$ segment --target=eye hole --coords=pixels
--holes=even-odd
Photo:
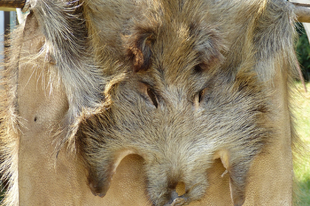
[[[194,67],[194,71],[197,73],[201,73],[203,70],[201,64],[199,64]]]
[[[198,107],[203,99],[205,95],[205,94],[208,90],[208,88],[206,88],[202,90],[197,93],[194,98],[194,102],[195,106],[196,106]]]
[[[156,108],[158,108],[158,104],[156,96],[152,90],[153,89],[147,88],[147,94],[151,100],[153,104]]]
[[[154,90],[152,90],[150,85],[142,82],[140,82],[138,87],[140,91],[141,92],[143,97],[153,104],[157,109],[158,107],[158,101],[155,93]]]

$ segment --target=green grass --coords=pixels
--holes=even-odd
[[[302,152],[300,158],[298,162],[295,166],[294,170],[296,178],[300,191],[297,191],[299,200],[297,204],[299,206],[310,206],[310,83],[307,84],[308,92],[309,93],[305,93],[302,84],[298,83],[296,85],[299,92],[295,92],[293,96],[293,100],[295,105],[294,109],[294,113],[296,122],[296,129],[299,136],[302,139],[305,150],[301,150]]]

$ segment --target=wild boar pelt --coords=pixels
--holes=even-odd
[[[294,35],[294,7],[282,0],[254,0],[240,5],[234,1],[218,1],[216,6],[213,1],[188,1],[194,12],[177,13],[185,1],[170,0],[147,1],[115,0],[86,0],[82,2],[57,0],[31,0],[31,14],[36,16],[45,39],[39,54],[45,55],[49,61],[54,62],[59,71],[59,82],[64,85],[69,104],[69,108],[65,118],[61,124],[57,150],[66,142],[70,143],[70,148],[75,149],[76,138],[82,156],[89,173],[89,184],[94,193],[102,195],[108,189],[113,170],[115,153],[123,149],[128,153],[138,153],[145,158],[149,196],[155,205],[163,205],[170,197],[164,185],[170,180],[176,184],[176,178],[183,175],[178,170],[168,178],[162,171],[162,166],[155,161],[168,162],[178,154],[185,160],[191,153],[195,158],[200,157],[198,166],[194,161],[181,163],[190,168],[185,176],[188,185],[202,184],[201,189],[190,191],[189,199],[197,200],[202,197],[208,184],[204,175],[205,169],[212,161],[213,156],[220,158],[231,176],[232,195],[236,205],[241,205],[244,200],[247,172],[253,159],[271,139],[272,129],[264,121],[269,111],[267,99],[270,94],[271,80],[276,74],[275,68],[282,68],[281,72],[293,77],[296,60],[293,43]],[[193,141],[187,137],[199,137],[195,131],[178,132],[184,139],[176,140],[172,134],[168,135],[171,141],[167,143],[163,137],[148,138],[160,131],[155,128],[145,131],[142,119],[146,122],[151,122],[146,111],[162,106],[155,94],[145,82],[134,85],[142,75],[153,72],[158,76],[165,72],[169,81],[183,80],[189,87],[182,85],[180,88],[189,90],[194,103],[187,107],[173,113],[177,118],[171,127],[178,128],[185,125],[187,129],[199,129],[199,134],[210,130],[212,134],[216,134],[215,128],[222,132],[218,136],[225,136],[221,144],[216,144],[218,139],[195,139],[207,146],[199,148],[207,152],[202,155],[196,148]],[[11,205],[18,205],[17,153],[18,125],[21,121],[16,117],[18,113],[16,108],[17,66],[20,62],[18,53],[12,52],[8,70],[4,71],[4,82],[5,90],[1,104],[1,151],[7,162],[1,163],[5,171],[5,175],[11,182],[10,190],[4,204]],[[200,92],[193,96],[189,86],[197,89],[210,77],[219,77],[219,81],[210,81],[212,86],[227,89],[214,91],[214,96],[222,95],[218,103],[228,103],[232,100],[243,106],[250,101],[253,107],[246,107],[251,114],[245,114],[243,108],[229,108],[232,113],[236,110],[243,116],[238,125],[216,125],[216,121],[223,120],[228,114],[217,113],[218,120],[209,115],[211,124],[204,123],[198,128],[194,123],[183,121],[185,117],[191,117],[192,106],[198,104],[203,96]],[[171,45],[157,45],[156,38],[177,40],[169,31],[173,34],[195,36],[192,47],[187,47],[186,52],[194,52],[192,56],[178,50],[181,41]],[[173,100],[168,99],[170,104],[188,104],[187,97],[173,87],[166,87],[180,95]],[[174,66],[176,61],[180,61],[187,70],[181,72],[173,67],[160,71],[164,61]],[[170,14],[183,17],[185,24],[174,24],[181,27],[171,27]],[[233,151],[233,159],[227,161],[221,156],[228,156],[220,146],[224,146]],[[197,82],[188,80],[193,71],[206,78]],[[162,51],[158,48],[172,49],[175,56],[160,56]],[[18,37],[13,46],[18,50],[23,35],[19,30]],[[174,148],[173,145],[182,149],[161,152],[161,147]],[[142,88],[143,98],[135,92],[136,87]],[[165,28],[174,29],[182,28],[180,34],[170,29],[165,34]],[[166,117],[172,107],[161,113],[162,117]],[[167,124],[160,128],[161,133],[165,133],[165,127],[170,121],[166,118]],[[142,107],[133,107],[133,96],[139,100],[134,103]],[[139,127],[141,133],[135,135],[134,126]],[[186,57],[191,58],[192,63],[182,62]],[[187,22],[186,17],[192,17],[195,23]],[[111,124],[118,121],[118,125],[110,129]],[[28,60],[35,62],[35,56],[30,56]],[[237,138],[241,130],[244,138]],[[112,11],[110,18],[106,18],[109,14],[106,10]],[[166,144],[158,145],[157,139]],[[218,14],[226,14],[221,19]],[[122,119],[124,115],[129,115],[127,119]],[[124,91],[117,90],[121,85]],[[235,116],[236,123],[240,116]],[[158,64],[153,64],[154,58]],[[168,173],[170,168],[164,168]],[[233,95],[227,91],[234,91]],[[198,179],[192,174],[197,174]]]
[[[171,190],[180,178],[191,189],[182,197],[184,201],[200,200],[209,184],[203,174],[210,165],[214,154],[221,159],[230,176],[231,194],[235,205],[242,205],[245,199],[245,188],[248,170],[254,158],[272,138],[272,133],[277,133],[268,127],[268,115],[271,115],[267,101],[272,86],[270,82],[276,74],[276,68],[282,68],[282,72],[292,74],[296,62],[293,41],[295,35],[293,22],[294,14],[292,6],[281,0],[269,1],[253,1],[238,5],[234,2],[159,0],[146,2],[147,9],[141,9],[142,4],[137,3],[137,10],[142,12],[135,20],[124,25],[127,29],[122,40],[128,56],[122,60],[123,67],[115,70],[125,76],[109,83],[105,90],[106,96],[111,96],[114,101],[108,109],[84,118],[77,136],[81,153],[89,170],[89,185],[94,194],[104,196],[109,188],[110,181],[121,157],[128,153],[137,153],[145,159],[149,196],[154,205],[165,205],[172,201],[175,196]],[[206,94],[210,93],[209,102],[216,101],[216,106],[207,109],[215,112],[195,121],[189,117],[197,115],[191,113],[191,108],[185,100],[197,92],[194,88],[200,82],[202,86],[208,78],[210,87]],[[101,21],[90,21],[89,26],[93,32],[93,38],[97,40],[105,39],[107,33],[101,29],[106,18],[102,17],[106,7],[97,8],[96,5],[114,4],[105,0],[89,1],[85,8],[93,19],[101,19]],[[220,107],[228,102],[232,102],[231,113],[238,113],[239,106],[251,102],[249,108],[242,111],[250,116],[236,117],[236,121],[223,120],[221,112],[229,107]],[[97,58],[104,64],[104,48],[95,48]],[[137,97],[136,93],[144,93],[145,102]],[[196,79],[191,79],[195,70],[199,74]],[[160,118],[167,123],[162,124],[155,121]],[[143,104],[151,104],[155,112]],[[174,162],[174,167],[170,168],[169,162]],[[237,123],[229,128],[228,123]],[[178,92],[179,98],[172,98]],[[219,14],[229,14],[225,18]],[[147,118],[150,114],[154,115],[151,119]],[[195,127],[191,125],[191,121],[196,123]],[[203,94],[197,98],[203,100]],[[238,56],[232,51],[239,51]],[[199,169],[195,162],[200,162]],[[174,147],[181,148],[175,152]],[[241,19],[240,12],[245,15]],[[183,126],[182,132],[177,130]],[[199,139],[199,133],[204,135]],[[222,140],[216,143],[216,138]],[[282,39],[277,38],[281,33]],[[98,10],[91,10],[92,6]],[[237,86],[240,90],[233,90]],[[184,161],[177,162],[178,158]],[[165,127],[170,129],[167,133]],[[194,104],[199,106],[199,101]],[[231,91],[228,95],[225,91]],[[181,112],[176,108],[182,108]],[[208,120],[208,124],[202,120]],[[184,133],[190,133],[187,137]],[[194,142],[200,142],[196,146]],[[170,174],[170,170],[176,170]]]
[[[31,0],[31,10],[37,18],[39,25],[45,37],[45,41],[41,52],[49,55],[55,62],[59,70],[59,75],[65,87],[66,92],[69,104],[69,109],[63,124],[65,127],[61,128],[61,132],[62,140],[58,142],[57,148],[68,140],[72,140],[77,128],[80,112],[87,113],[99,107],[103,97],[102,91],[104,87],[104,79],[101,71],[92,59],[93,51],[91,46],[88,42],[88,32],[83,14],[83,8],[78,0],[68,1],[57,0],[53,1],[47,0]]]

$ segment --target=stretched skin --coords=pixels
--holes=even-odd
[[[108,206],[126,205],[135,205],[139,206],[152,205],[148,199],[146,177],[143,158],[137,155],[130,155],[124,158],[117,169],[106,196],[102,198],[93,195],[88,185],[87,172],[78,154],[79,151],[72,151],[70,147],[64,146],[56,158],[56,143],[54,133],[62,129],[61,122],[65,117],[70,105],[64,84],[63,79],[58,78],[58,70],[52,55],[44,53],[34,61],[27,61],[28,57],[39,53],[45,40],[44,36],[39,27],[36,17],[31,13],[28,17],[24,28],[20,34],[20,47],[17,66],[11,65],[10,69],[15,71],[10,83],[16,85],[16,114],[18,114],[18,123],[19,129],[15,130],[14,140],[18,151],[16,155],[18,167],[18,181],[13,182],[10,186],[18,184],[18,191],[10,191],[18,195],[18,199],[7,198],[4,205],[104,205]],[[278,61],[274,66],[274,75],[271,75],[270,80],[265,82],[272,92],[269,98],[271,110],[270,118],[275,132],[271,141],[266,145],[261,153],[254,159],[248,174],[244,205],[248,206],[257,205],[292,205],[292,186],[293,182],[292,163],[292,125],[289,108],[289,92],[288,85],[290,65]],[[203,205],[232,205],[229,186],[229,175],[221,175],[226,171],[222,163],[218,158],[206,172],[208,178],[209,186],[204,196],[200,201],[192,202],[188,205],[194,206]]]
[[[37,70],[38,68],[27,64],[19,67],[18,76],[18,108],[21,118],[24,119],[20,134],[19,147],[19,172],[19,205],[116,205],[150,205],[145,189],[145,175],[143,171],[143,159],[136,155],[130,155],[123,160],[116,172],[107,195],[103,198],[93,196],[87,185],[86,173],[79,159],[73,154],[68,153],[63,149],[56,160],[54,154],[53,138],[49,128],[57,129],[56,123],[62,119],[68,107],[63,88],[55,83],[51,84],[52,90],[47,89],[48,78],[46,74]],[[279,71],[273,80],[274,94],[271,98],[274,106],[274,127],[278,128],[279,133],[275,135],[275,140],[266,147],[263,153],[256,158],[250,170],[248,185],[246,191],[246,199],[244,205],[292,205],[292,165],[290,119],[287,99],[288,95],[286,74]],[[220,177],[225,170],[221,163],[218,159],[207,172],[210,185],[202,201],[190,203],[191,206],[206,205],[231,205],[228,176]],[[36,19],[30,15],[27,19],[22,49],[35,53],[40,47],[39,39],[43,38],[37,27]],[[47,63],[46,68],[56,70],[55,66]],[[39,66],[40,70],[45,68]]]

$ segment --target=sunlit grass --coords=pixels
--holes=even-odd
[[[305,150],[300,150],[302,151],[299,163],[296,164],[294,169],[297,182],[300,189],[298,196],[299,202],[296,204],[299,206],[310,206],[310,147],[310,83],[307,84],[308,92],[309,93],[305,93],[303,86],[299,83],[296,84],[298,91],[293,96],[293,100],[295,105],[294,110],[295,119],[296,123],[296,128],[297,132],[303,143],[301,147],[305,147]]]

